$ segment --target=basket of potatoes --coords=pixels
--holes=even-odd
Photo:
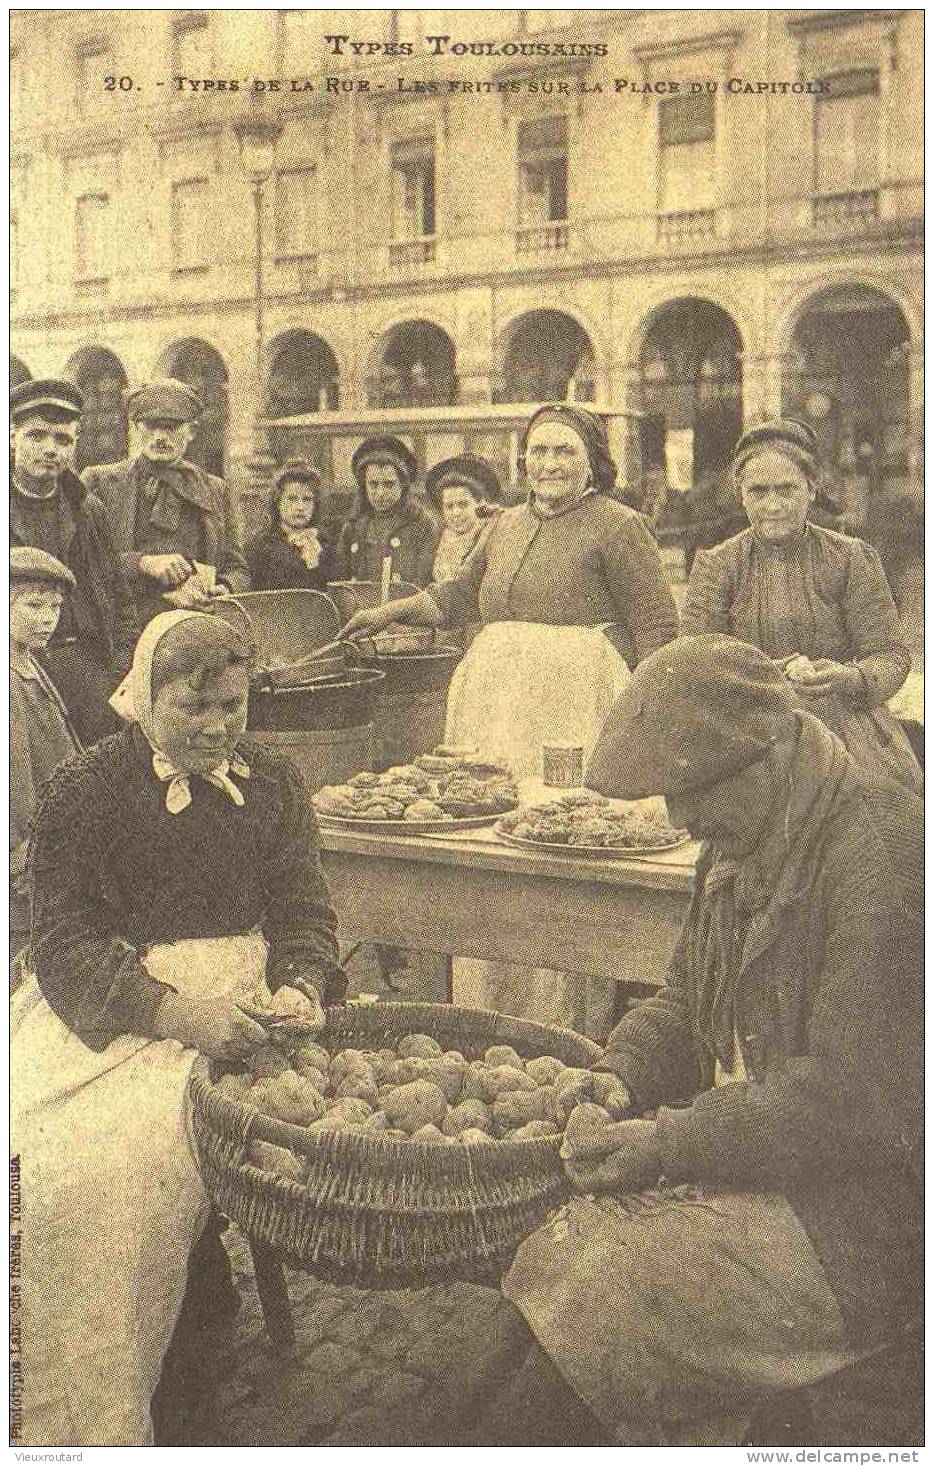
[[[375,1287],[406,1287],[453,1279],[495,1282],[520,1242],[565,1198],[568,1189],[558,1150],[573,1104],[570,1081],[600,1053],[596,1045],[578,1034],[481,1010],[415,1003],[379,1003],[330,1009],[324,1033],[289,1050],[265,1047],[244,1071],[198,1061],[190,1085],[194,1130],[204,1182],[216,1205],[250,1237],[295,1265],[324,1277]]]

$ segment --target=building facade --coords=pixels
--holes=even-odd
[[[81,449],[84,461],[119,458],[128,445],[120,391],[155,372],[175,374],[204,392],[209,409],[195,450],[210,467],[243,481],[256,417],[343,407],[522,401],[568,396],[642,410],[646,466],[679,488],[721,471],[741,424],[783,409],[805,415],[815,426],[849,522],[858,529],[876,505],[918,500],[922,451],[922,11],[21,11],[12,14],[13,374],[67,373],[90,400]],[[283,124],[262,210],[263,380],[256,381],[255,212],[232,124],[252,106]]]

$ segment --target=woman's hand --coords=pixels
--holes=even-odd
[[[597,1150],[585,1144],[562,1147],[562,1156],[568,1177],[576,1190],[587,1194],[609,1191],[629,1192],[641,1190],[657,1181],[661,1173],[661,1162],[655,1121],[629,1120],[605,1127],[600,1133]],[[612,1144],[613,1148],[607,1154],[607,1147]]]
[[[812,661],[809,667],[792,668],[790,679],[798,693],[806,698],[823,699],[833,695],[847,699],[858,697],[863,689],[863,680],[858,668],[830,659],[823,658]]]
[[[157,1038],[177,1040],[185,1047],[196,1049],[213,1059],[242,1060],[268,1041],[267,1031],[228,998],[195,998],[168,991],[156,1014]]]
[[[386,605],[358,611],[337,634],[337,640],[354,639],[362,635],[371,635],[384,630],[395,620],[400,619],[395,608],[400,603],[390,603]]]

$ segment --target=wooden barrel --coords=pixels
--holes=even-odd
[[[314,794],[325,785],[342,783],[359,771],[373,771],[375,766],[376,739],[373,722],[362,725],[333,729],[250,730],[249,738],[267,747],[273,748],[288,757],[299,769],[309,794]]]
[[[382,769],[411,762],[417,755],[429,752],[443,739],[448,689],[447,685],[414,692],[381,690],[377,696],[374,712],[377,769]]]

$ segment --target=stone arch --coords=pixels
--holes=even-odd
[[[495,365],[496,379],[495,400],[502,402],[530,402],[572,399],[588,402],[598,400],[601,369],[591,333],[572,311],[548,306],[523,312],[505,325],[498,338]]]
[[[366,371],[364,386],[367,403],[374,408],[451,405],[458,400],[455,342],[447,331],[432,321],[422,317],[397,322],[382,333],[372,353]]]
[[[171,343],[161,355],[157,364],[157,374],[171,377],[183,382],[197,392],[204,405],[204,412],[185,456],[200,464],[211,473],[223,476],[226,463],[229,413],[228,392],[228,369],[219,351],[203,339],[191,337]]]
[[[128,449],[128,428],[124,392],[128,384],[126,373],[120,360],[109,348],[89,345],[80,348],[72,355],[65,367],[63,375],[80,389],[85,399],[85,408],[80,424],[76,454],[76,465],[78,469],[94,464],[118,461],[126,457]]]

